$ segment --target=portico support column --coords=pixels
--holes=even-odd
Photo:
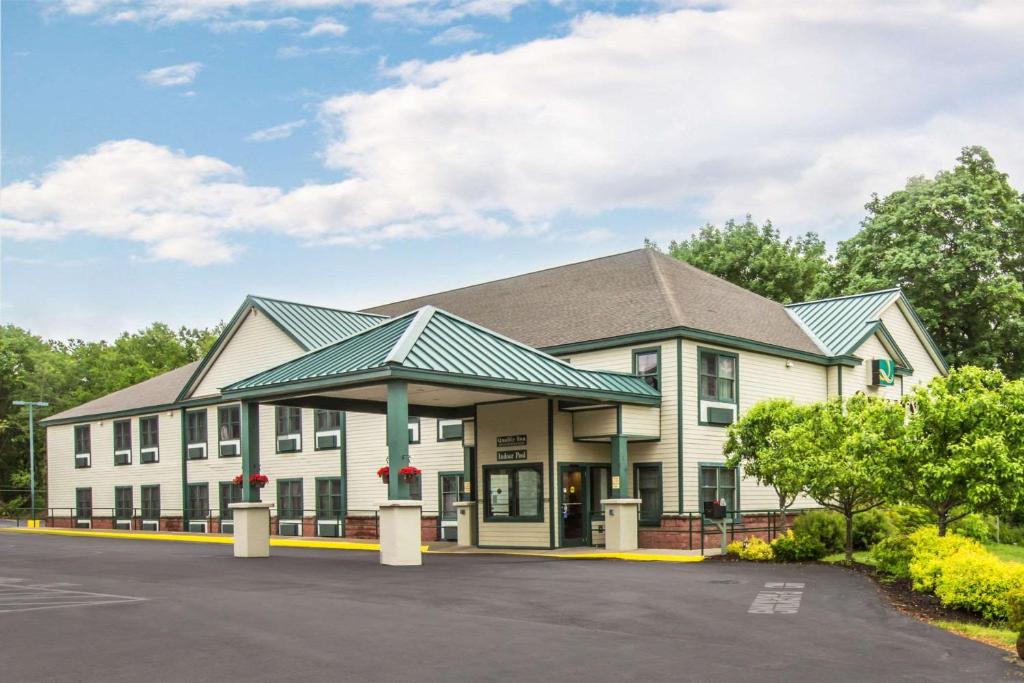
[[[638,548],[638,515],[640,500],[628,496],[629,487],[627,437],[620,435],[616,435],[611,437],[611,458],[612,498],[601,501],[605,512],[605,527],[606,531],[605,542],[606,550],[613,552],[631,551]]]
[[[409,465],[408,408],[408,390],[406,382],[397,380],[387,382],[387,401],[386,424],[389,475],[388,488],[388,500],[381,503],[379,512],[380,556],[381,564],[395,566],[413,566],[422,564],[421,547],[421,501],[410,500],[410,486],[399,474],[401,469]]]
[[[459,502],[455,503],[457,522],[457,544],[461,546],[472,546],[476,544],[477,524],[477,517],[475,497],[475,448],[470,446],[464,446],[464,479],[463,488],[459,496]]]
[[[240,409],[240,438],[242,469],[242,502],[229,505],[233,512],[234,557],[269,557],[269,532],[271,503],[260,502],[260,489],[250,483],[249,479],[252,474],[259,472],[260,465],[259,446],[259,404],[243,402]]]

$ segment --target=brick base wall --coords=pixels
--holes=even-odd
[[[348,516],[345,521],[345,536],[350,538],[365,539],[375,539],[378,537],[377,526],[377,519],[374,517],[362,517]]]
[[[421,518],[421,540],[425,543],[434,542],[439,540],[438,520],[437,516],[425,516]]]
[[[674,516],[664,516],[659,527],[643,526],[639,528],[639,548],[697,550],[701,549],[701,526],[700,519],[696,517]],[[773,527],[778,524],[778,518],[761,515],[742,515],[741,523],[727,526],[727,542],[755,537],[768,541],[777,536],[777,529],[769,529],[770,523]],[[703,543],[705,549],[715,549],[720,547],[721,535],[716,526],[705,526]],[[787,525],[791,525],[798,513],[787,514]]]

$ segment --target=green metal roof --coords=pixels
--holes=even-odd
[[[303,304],[257,296],[249,296],[247,300],[260,308],[276,323],[305,349],[310,350],[322,347],[345,338],[365,329],[378,325],[388,318],[381,316]]]
[[[881,310],[900,294],[900,289],[889,289],[876,292],[791,304],[786,307],[815,338],[829,355],[840,356],[853,353],[866,337],[876,329]]]
[[[525,391],[653,404],[659,403],[660,393],[636,376],[613,372],[585,370],[431,306],[426,306],[284,364],[235,383],[223,390],[226,395],[244,393],[286,387],[290,390],[314,381],[319,386],[329,379],[342,379],[375,370],[387,370],[387,375],[429,381],[443,381],[447,383]]]

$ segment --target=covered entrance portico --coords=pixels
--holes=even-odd
[[[636,545],[636,501],[628,497],[627,435],[622,433],[622,410],[659,411],[660,394],[637,376],[611,372],[584,370],[433,307],[424,307],[222,389],[225,397],[242,401],[243,501],[236,513],[236,555],[239,544],[237,513],[268,515],[267,507],[247,507],[259,503],[260,490],[249,478],[259,472],[258,407],[260,403],[386,415],[388,480],[388,498],[380,504],[381,562],[394,565],[420,564],[419,502],[410,499],[410,475],[402,475],[403,468],[416,466],[409,459],[408,417],[412,416],[466,420],[463,462],[464,484],[458,505],[459,527],[474,535],[472,539],[460,536],[459,543],[481,544],[481,533],[490,543],[522,545],[542,528],[551,546],[556,545],[555,505],[561,503],[556,488],[554,441],[556,415],[586,409],[595,414],[613,410],[619,417],[616,433],[606,435],[610,445],[609,462],[602,464],[608,499],[597,498],[605,512],[606,535]],[[625,520],[625,533],[609,533],[620,520]],[[476,524],[461,524],[470,515]],[[480,488],[490,493],[481,499]]]

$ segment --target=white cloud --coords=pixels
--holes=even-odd
[[[430,43],[436,45],[442,45],[459,44],[477,41],[485,36],[483,34],[466,25],[458,25],[449,28],[431,38]]]
[[[274,19],[238,19],[219,21],[215,21],[209,24],[209,28],[215,32],[221,33],[243,31],[250,31],[261,33],[272,28],[298,29],[303,24],[297,17],[282,17]]]
[[[254,142],[262,142],[282,139],[290,137],[294,131],[306,125],[305,119],[295,120],[256,131],[247,136],[246,140]]]
[[[338,37],[344,35],[348,30],[347,26],[331,18],[319,18],[314,23],[312,27],[302,35],[309,37],[328,36]]]
[[[199,62],[186,63],[153,69],[140,77],[151,85],[162,87],[171,87],[191,84],[195,79],[204,65]]]
[[[1024,5],[994,1],[969,4],[842,5],[741,2],[720,11],[683,10],[652,16],[587,15],[574,23],[564,37],[533,41],[499,53],[468,54],[433,63],[409,62],[390,70],[393,85],[326,100],[319,115],[330,139],[323,158],[344,180],[289,189],[247,185],[231,164],[138,141],[112,142],[58,165],[40,178],[10,185],[3,190],[4,231],[18,238],[49,238],[80,231],[147,244],[150,256],[204,263],[232,259],[241,232],[270,231],[310,242],[367,245],[389,240],[448,235],[550,234],[560,216],[587,217],[618,210],[695,211],[713,222],[750,211],[786,230],[820,229],[833,237],[856,226],[870,193],[896,190],[908,176],[949,168],[962,145],[985,144],[1019,187],[1024,179],[1024,86],[1017,76],[1024,25]]]
[[[351,55],[360,53],[360,49],[344,45],[332,45],[317,47],[289,46],[279,47],[275,53],[278,58],[283,59],[293,59],[319,55]]]

